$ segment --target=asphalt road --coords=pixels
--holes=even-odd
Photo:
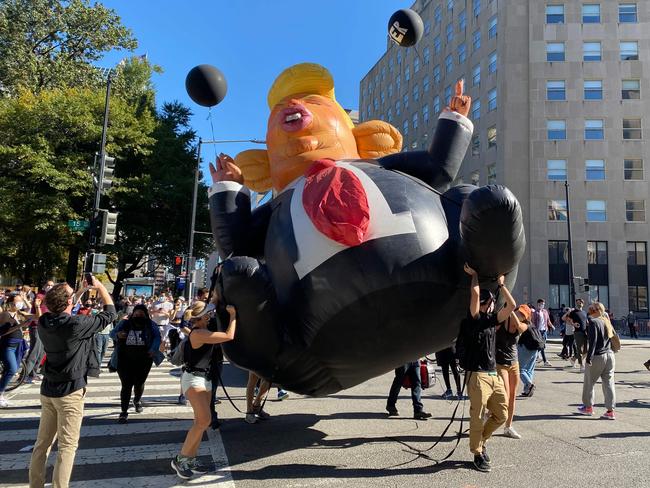
[[[456,443],[457,422],[436,447],[419,456],[416,451],[426,449],[440,437],[456,404],[440,399],[442,379],[424,393],[424,407],[434,415],[432,421],[413,421],[409,392],[403,389],[397,406],[403,416],[389,419],[383,411],[392,377],[391,373],[354,388],[326,398],[316,399],[294,395],[281,402],[276,400],[276,389],[272,390],[265,407],[272,419],[252,426],[224,399],[218,410],[225,421],[220,431],[206,434],[200,455],[217,463],[219,472],[181,484],[169,469],[169,459],[179,449],[191,419],[190,407],[175,405],[178,389],[177,371],[167,364],[153,370],[145,392],[145,413],[130,416],[127,426],[116,424],[119,384],[116,375],[105,374],[90,383],[81,440],[71,486],[136,486],[305,487],[328,486],[377,487],[528,487],[533,486],[650,487],[650,374],[641,364],[650,357],[650,342],[624,342],[624,350],[617,355],[617,421],[579,416],[574,412],[581,398],[582,375],[556,356],[559,346],[549,345],[552,367],[538,367],[535,397],[518,401],[515,426],[523,438],[518,441],[503,437],[500,429],[489,444],[494,471],[486,475],[473,470],[466,435],[449,460],[439,463],[434,460],[445,457]],[[35,438],[39,412],[38,388],[20,388],[12,400],[13,408],[0,411],[0,486],[26,486],[29,452],[24,452]],[[242,409],[246,373],[226,365],[224,379],[235,404]],[[596,402],[602,402],[602,393],[597,386]],[[469,401],[459,407],[468,415]],[[597,404],[597,415],[605,411],[601,404]]]

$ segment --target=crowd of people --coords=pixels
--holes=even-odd
[[[142,398],[150,369],[167,359],[181,366],[179,402],[184,404],[188,399],[194,414],[194,422],[178,455],[172,459],[171,466],[183,480],[208,471],[209,467],[201,465],[196,456],[204,431],[220,425],[215,406],[220,400],[215,396],[224,358],[219,343],[236,339],[236,310],[202,288],[191,303],[167,293],[151,297],[123,297],[115,304],[103,285],[94,278],[92,289],[77,297],[67,284],[48,281],[38,293],[26,286],[3,294],[0,312],[1,356],[3,372],[0,382],[0,407],[10,406],[3,393],[25,355],[27,382],[40,382],[42,412],[37,440],[30,465],[30,483],[34,486],[44,486],[46,453],[57,435],[59,446],[54,478],[59,485],[65,486],[70,477],[78,440],[88,376],[98,376],[110,341],[113,345],[108,370],[117,372],[121,381],[119,423],[127,423],[130,407],[140,414],[144,410]],[[524,385],[519,396],[532,397],[535,391],[534,375],[537,364],[550,365],[544,350],[549,329],[561,328],[563,348],[559,356],[584,373],[581,414],[594,415],[594,385],[601,380],[606,410],[602,418],[614,420],[616,403],[614,378],[615,362],[612,341],[616,334],[604,306],[596,301],[586,308],[583,299],[577,299],[574,308],[565,308],[556,326],[542,299],[534,306],[523,304],[518,306],[500,276],[497,289],[505,304],[496,311],[497,297],[490,291],[479,288],[476,271],[466,265],[465,270],[471,278],[471,301],[456,344],[435,354],[446,388],[441,398],[463,400],[466,393],[470,403],[470,450],[474,456],[474,466],[481,471],[491,471],[491,464],[486,445],[494,431],[503,425],[505,436],[515,439],[522,438],[513,426],[519,384]],[[386,406],[389,417],[398,415],[396,404],[400,389],[408,377],[415,420],[425,420],[432,415],[425,411],[421,396],[420,360],[397,367]],[[253,423],[270,418],[262,407],[271,383],[249,373],[245,422]],[[287,392],[278,387],[278,399],[286,398]],[[30,345],[26,348],[24,337],[28,331]],[[454,378],[455,396],[450,380],[450,371]],[[42,364],[43,376],[37,373]]]

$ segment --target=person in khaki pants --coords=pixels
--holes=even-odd
[[[93,286],[98,292],[104,304],[104,311],[94,316],[70,315],[73,305],[73,290],[66,283],[54,285],[45,296],[45,304],[49,311],[39,319],[38,330],[46,355],[43,381],[41,385],[41,400],[42,410],[37,438],[32,455],[29,472],[30,488],[41,488],[45,486],[46,463],[53,441],[58,438],[58,452],[52,482],[53,488],[68,488],[73,467],[82,424],[87,375],[97,376],[99,371],[95,349],[94,335],[116,319],[116,313],[112,299],[103,285],[93,277]]]
[[[504,275],[498,277],[498,288],[505,298],[505,305],[498,313],[494,313],[495,298],[491,291],[479,288],[478,273],[466,263],[465,272],[471,276],[469,316],[462,326],[461,333],[466,348],[465,357],[466,380],[470,402],[470,434],[469,438],[470,450],[474,456],[474,465],[478,471],[491,472],[491,462],[485,446],[486,442],[497,428],[506,422],[508,411],[508,402],[503,381],[497,372],[496,361],[496,331],[515,309],[516,303],[504,283]],[[487,408],[489,415],[487,421],[482,420]]]

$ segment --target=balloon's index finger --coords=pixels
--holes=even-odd
[[[455,95],[459,97],[462,96],[464,87],[464,79],[459,79],[456,84],[455,87]]]
[[[216,173],[217,170],[214,164],[210,162],[209,165],[209,170],[211,174]]]

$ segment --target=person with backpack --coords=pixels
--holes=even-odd
[[[521,304],[497,330],[496,337],[496,356],[497,370],[503,380],[508,400],[508,416],[504,430],[504,436],[519,440],[521,436],[512,426],[515,408],[516,395],[520,376],[517,349],[517,342],[519,337],[529,326],[532,314],[531,309],[525,304]]]
[[[420,360],[415,360],[399,367],[395,369],[395,375],[389,393],[386,406],[386,410],[390,417],[399,415],[396,407],[396,403],[401,389],[403,385],[405,376],[409,376],[410,382],[411,397],[413,408],[413,418],[416,420],[426,420],[431,417],[431,414],[425,411],[421,399],[421,395],[422,387],[420,371]]]
[[[110,332],[110,336],[116,343],[117,364],[116,368],[122,385],[120,394],[121,406],[121,412],[118,418],[118,423],[125,424],[128,420],[128,410],[131,400],[131,395],[133,390],[133,400],[136,413],[141,413],[143,409],[141,400],[144,390],[144,386],[152,366],[154,356],[159,349],[161,340],[159,327],[150,317],[145,305],[136,305],[130,317],[122,321]]]
[[[230,305],[225,307],[229,322],[225,332],[216,332],[207,328],[217,308],[214,303],[210,303],[198,311],[192,307],[188,317],[193,326],[189,335],[178,347],[182,348],[172,357],[173,363],[179,360],[178,356],[182,353],[183,371],[181,378],[182,391],[191,404],[194,414],[194,422],[187,435],[179,454],[172,459],[171,466],[180,478],[185,480],[190,479],[193,475],[206,473],[209,469],[201,465],[196,458],[204,432],[210,427],[212,420],[210,408],[211,392],[213,386],[210,379],[212,368],[217,366],[212,364],[214,345],[230,341],[234,339],[236,328],[236,309]]]
[[[536,387],[534,383],[534,379],[536,363],[538,352],[545,347],[545,335],[531,322],[527,328],[521,335],[518,342],[517,351],[519,366],[519,375],[524,387],[520,396],[529,397],[533,396]],[[536,313],[531,310],[533,321]]]
[[[478,471],[491,472],[491,461],[486,449],[486,443],[496,429],[507,421],[507,399],[503,381],[497,372],[496,359],[496,332],[499,324],[505,321],[515,309],[516,303],[506,286],[504,276],[499,276],[497,280],[498,289],[505,297],[505,306],[497,312],[494,311],[495,298],[491,291],[479,288],[478,273],[465,262],[464,271],[471,276],[469,314],[462,324],[459,339],[462,343],[462,366],[465,370],[467,390],[470,401],[470,433],[469,438],[470,450],[474,456],[474,465]],[[489,409],[489,416],[485,423],[483,419],[485,411]],[[457,352],[459,348],[457,339]]]
[[[450,368],[455,380],[457,395],[457,399],[462,399],[462,390],[460,376],[458,369],[455,344],[451,346],[435,353],[436,362],[441,368],[446,388],[446,392],[442,394],[442,399],[448,400],[453,398],[453,393],[450,382],[449,370]]]
[[[588,317],[587,334],[588,342],[582,397],[583,404],[577,409],[582,415],[593,416],[594,392],[594,386],[600,377],[607,411],[602,416],[602,418],[612,420],[616,418],[614,411],[616,402],[614,374],[615,370],[615,357],[612,342],[615,332],[609,319],[605,314],[605,306],[599,302],[594,302],[588,308]]]

